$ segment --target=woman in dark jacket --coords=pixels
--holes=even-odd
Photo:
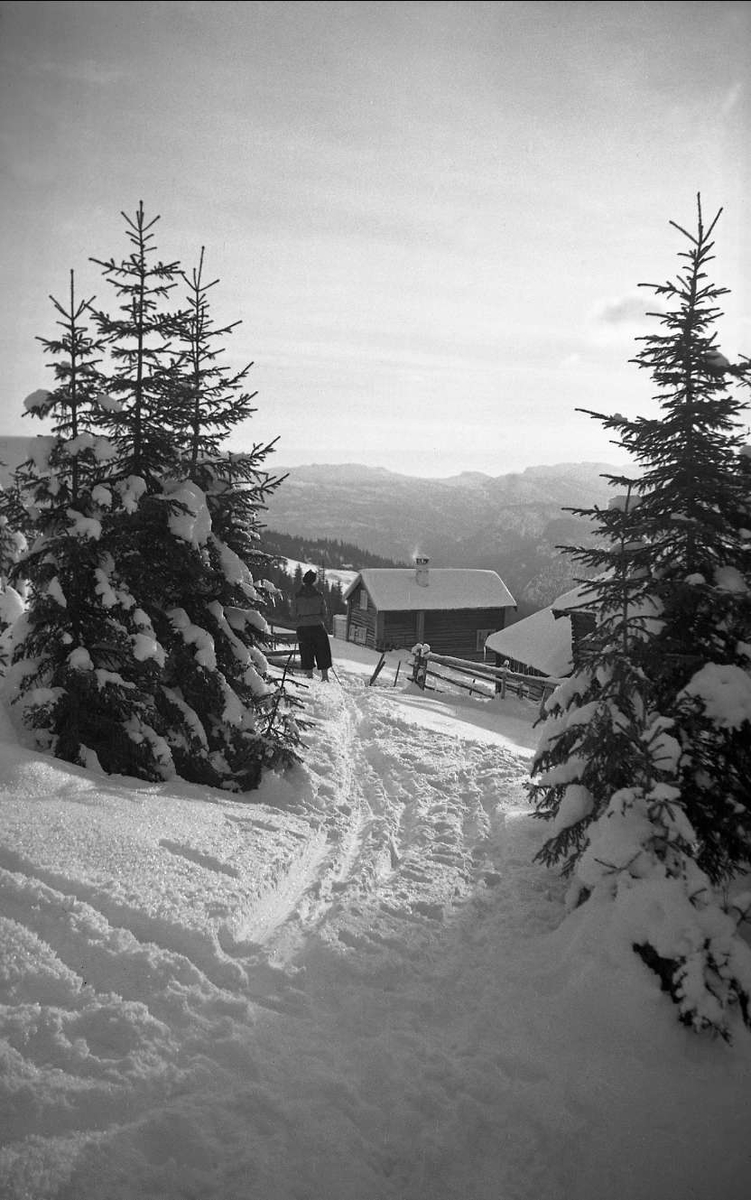
[[[314,662],[322,674],[322,681],[328,681],[328,671],[332,664],[330,644],[324,621],[327,614],[324,596],[315,586],[317,577],[315,571],[309,570],[304,574],[302,586],[293,597],[292,606],[292,614],[295,621],[302,669],[312,679]]]

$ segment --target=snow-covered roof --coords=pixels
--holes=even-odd
[[[486,641],[486,648],[506,658],[516,660],[549,676],[560,678],[570,673],[572,669],[572,632],[569,611],[582,604],[587,598],[587,586],[583,585],[566,592],[556,599],[552,605],[529,616],[500,631],[491,634]]]
[[[515,606],[516,602],[498,574],[490,570],[451,568],[430,568],[427,574],[427,585],[418,584],[415,568],[373,568],[362,570],[346,590],[345,599],[351,595],[361,580],[378,611],[408,611],[453,610],[480,608],[503,608]]]
[[[550,607],[554,613],[562,613],[579,608],[584,608],[597,597],[590,584],[585,583],[579,585],[558,597]]]
[[[486,641],[486,648],[506,658],[518,661],[547,675],[559,678],[568,674],[572,669],[572,643],[570,618],[563,616],[557,619],[553,615],[552,609],[548,607],[501,630],[490,635]]]

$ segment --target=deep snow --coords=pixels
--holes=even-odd
[[[562,923],[561,880],[531,862],[544,830],[529,814],[522,786],[535,736],[524,703],[417,694],[389,664],[371,689],[372,653],[335,641],[336,682],[312,684],[305,694],[310,728],[305,763],[284,777],[270,776],[249,802],[185,784],[151,784],[74,769],[20,747],[8,720],[0,730],[0,1019],[2,1026],[0,1193],[9,1200],[607,1200],[744,1200],[751,1192],[751,1037],[739,1029],[732,1047],[686,1031],[647,970],[585,906]]]

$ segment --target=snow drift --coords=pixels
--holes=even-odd
[[[0,995],[2,1031],[0,1193],[9,1200],[454,1200],[593,1200],[745,1198],[751,1186],[747,1109],[751,1075],[751,1041],[741,1030],[732,1046],[696,1036],[676,1024],[674,1009],[636,955],[623,955],[616,931],[586,906],[563,921],[562,886],[556,875],[530,864],[543,832],[529,814],[522,785],[533,740],[529,710],[392,688],[393,670],[368,689],[369,653],[334,642],[341,685],[312,684],[305,697],[312,728],[304,767],[267,777],[251,803],[190,785],[100,776],[35,754],[19,746],[8,723],[0,732]]]

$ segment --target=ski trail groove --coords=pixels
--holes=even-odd
[[[493,744],[457,743],[456,738],[405,721],[388,694],[357,686],[346,690],[314,689],[312,714],[318,729],[315,751],[308,762],[318,814],[330,844],[295,890],[295,902],[281,907],[262,940],[269,962],[290,963],[313,934],[339,952],[351,953],[370,969],[385,957],[406,959],[478,889],[494,886],[499,878],[499,857],[506,810],[525,806],[519,783],[523,770],[522,757]]]
[[[379,846],[378,823],[368,795],[359,778],[359,717],[355,706],[346,692],[329,690],[315,693],[311,709],[317,728],[316,744],[309,752],[305,766],[312,784],[312,798],[306,806],[306,816],[320,822],[320,829],[326,840],[310,870],[288,889],[288,903],[280,905],[261,936],[254,939],[262,943],[269,961],[287,961],[301,945],[307,935],[324,921],[330,911],[341,903],[341,894],[355,886],[358,879],[369,874],[374,857],[374,843]]]

